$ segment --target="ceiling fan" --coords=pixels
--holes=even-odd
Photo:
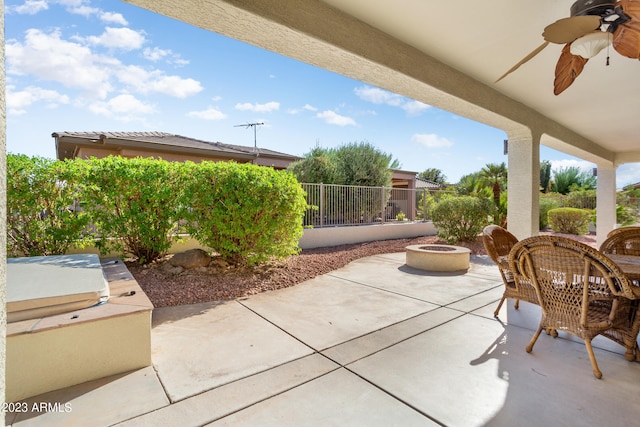
[[[571,85],[582,71],[587,61],[606,47],[612,45],[617,52],[626,57],[640,60],[640,0],[622,0],[618,1],[602,0],[578,0],[570,7],[570,17],[561,19],[545,27],[542,35],[545,42],[529,54],[497,80],[496,83],[530,60],[543,50],[550,43],[565,44],[555,69],[554,94],[558,95]],[[610,59],[607,55],[607,66]]]

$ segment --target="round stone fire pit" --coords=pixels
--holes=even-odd
[[[415,268],[428,271],[447,272],[465,270],[469,269],[470,249],[458,246],[439,244],[424,244],[422,245],[412,245],[406,247],[406,265]]]

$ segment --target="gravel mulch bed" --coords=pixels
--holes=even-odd
[[[373,255],[387,253],[404,252],[406,246],[419,244],[444,243],[435,236],[426,236],[410,239],[398,239],[303,250],[299,255],[292,256],[285,260],[251,268],[235,268],[224,263],[215,257],[209,266],[192,270],[176,271],[168,262],[170,255],[147,266],[142,266],[133,262],[126,262],[127,266],[155,307],[172,306],[212,301],[231,300],[258,293],[289,287],[340,268],[357,259]],[[481,237],[474,242],[457,244],[470,248],[473,254],[486,255]],[[595,246],[595,235],[567,236]]]

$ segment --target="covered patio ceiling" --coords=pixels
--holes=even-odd
[[[640,162],[640,119],[640,61],[620,56],[613,48],[609,49],[610,65],[606,65],[607,49],[589,60],[582,73],[571,86],[558,96],[553,94],[554,70],[563,45],[551,44],[538,55],[501,81],[494,81],[544,41],[541,34],[546,26],[569,15],[573,0],[537,0],[533,1],[491,0],[484,1],[386,0],[273,0],[267,1],[237,0],[125,0],[131,3],[174,18],[371,84],[506,131],[510,139],[528,131],[539,135],[542,144],[580,158],[613,166],[630,162]]]

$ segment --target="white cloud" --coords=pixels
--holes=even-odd
[[[300,114],[301,112],[306,111],[310,111],[314,112],[318,109],[314,107],[309,104],[305,104],[302,108],[293,108],[288,110],[287,112],[292,115]]]
[[[165,75],[161,70],[148,71],[141,67],[134,65],[120,67],[115,73],[118,80],[123,83],[127,84],[132,91],[145,94],[155,92],[179,98],[185,98],[198,93],[203,90],[200,82],[190,78],[183,78],[175,75],[169,76]]]
[[[144,103],[130,94],[122,94],[117,96],[116,96],[105,102],[97,102],[91,103],[88,107],[93,113],[115,118],[115,119],[127,122],[137,120],[139,120],[141,115],[145,115],[155,112],[155,107],[149,104]]]
[[[76,5],[70,5],[67,9],[69,13],[80,15],[86,17],[88,17],[95,14],[99,14],[100,13],[100,9],[80,4]]]
[[[418,143],[423,145],[429,148],[447,148],[453,146],[454,144],[452,141],[444,137],[439,136],[435,134],[414,134],[411,139],[412,142]]]
[[[113,112],[118,113],[149,113],[154,111],[154,108],[150,105],[144,103],[133,96],[129,94],[123,94],[115,97],[108,101],[109,106],[111,107]]]
[[[78,7],[89,2],[91,0],[56,0],[57,3],[64,5],[68,7]]]
[[[143,57],[148,60],[155,62],[162,60],[164,60],[169,63],[181,66],[187,65],[189,61],[180,58],[180,55],[174,53],[169,49],[162,49],[158,47],[151,48],[145,48],[143,51]]]
[[[147,82],[148,90],[179,98],[186,98],[196,94],[203,90],[200,82],[190,78],[182,78],[178,76],[160,76]]]
[[[34,15],[44,10],[48,10],[50,5],[54,5],[58,4],[62,6],[66,7],[67,12],[87,17],[96,15],[104,22],[117,24],[125,26],[128,25],[122,14],[113,12],[105,12],[98,8],[89,6],[90,0],[27,0],[19,5],[10,5],[6,6],[5,10],[8,15],[13,13],[20,14]]]
[[[119,69],[116,73],[118,80],[128,85],[130,90],[145,94],[155,92],[179,98],[185,98],[198,93],[203,90],[201,83],[193,79],[180,77],[175,75],[167,76],[161,70],[148,71],[139,66],[131,65]]]
[[[418,115],[429,108],[430,106],[419,101],[410,100],[402,96],[379,88],[367,86],[362,86],[354,89],[355,94],[360,98],[365,101],[380,105],[384,104],[390,106],[402,108],[408,114],[413,116]]]
[[[431,108],[431,106],[422,102],[413,100],[414,101],[409,101],[405,103],[402,105],[402,109],[406,111],[409,115],[418,115],[424,111],[430,108]]]
[[[128,28],[122,28],[106,27],[104,33],[99,36],[91,36],[87,38],[87,41],[92,44],[114,49],[121,49],[127,51],[135,50],[141,48],[145,41],[144,32],[132,30]]]
[[[154,69],[149,70],[135,65],[126,65],[114,56],[101,55],[95,52],[80,39],[72,41],[62,39],[59,29],[46,33],[37,29],[26,30],[24,41],[10,40],[6,42],[7,75],[30,76],[41,81],[56,82],[70,89],[75,89],[80,91],[75,102],[81,105],[89,105],[92,100],[104,100],[117,90],[133,93],[147,94],[158,93],[179,98],[185,98],[204,90],[199,82],[193,79],[167,74],[162,70]],[[138,109],[143,112],[149,109]]]
[[[227,115],[223,113],[217,109],[213,107],[209,107],[205,110],[199,111],[192,111],[186,114],[189,117],[197,118],[207,120],[222,120],[227,118]]]
[[[578,167],[581,171],[586,172],[590,172],[596,165],[591,162],[583,160],[569,159],[562,160],[550,160],[551,166],[552,171],[556,171],[561,169],[565,169],[569,167]]]
[[[235,109],[244,111],[263,112],[269,112],[279,110],[280,106],[280,103],[272,101],[264,104],[260,104],[256,103],[255,104],[247,103],[240,103],[236,104]]]
[[[340,115],[335,112],[330,110],[326,110],[316,115],[317,118],[323,119],[326,123],[340,126],[355,125],[357,124],[352,118]]]
[[[158,61],[166,57],[172,53],[171,50],[164,50],[157,47],[153,47],[155,48],[145,48],[143,52],[143,54],[144,58],[149,60],[152,61]]]
[[[8,14],[12,13],[32,15],[36,14],[41,11],[48,9],[48,2],[45,0],[27,0],[21,5],[6,6],[6,11]]]
[[[58,30],[48,34],[36,29],[31,29],[26,32],[24,44],[14,40],[6,42],[7,73],[11,74],[26,75],[30,74],[41,80],[59,82],[68,87],[82,90],[99,98],[103,98],[113,89],[109,80],[110,67],[119,63],[112,59],[93,54],[89,48],[78,43],[62,40]]]
[[[122,14],[118,13],[110,12],[99,12],[99,18],[104,22],[114,24],[118,24],[123,26],[127,26],[129,24],[128,23]]]
[[[385,90],[373,87],[367,86],[363,86],[353,89],[357,96],[366,101],[371,102],[375,104],[385,104],[393,106],[400,106],[403,101],[403,97]]]
[[[618,189],[627,185],[634,184],[640,182],[640,163],[630,163],[626,164],[623,164],[618,167],[616,173],[616,180]]]
[[[45,102],[47,107],[54,108],[61,104],[67,104],[71,101],[68,96],[53,90],[49,90],[38,87],[30,86],[20,91],[14,91],[15,87],[10,84],[7,88],[6,95],[7,107],[10,114],[18,115],[26,113],[26,108],[38,102]]]

